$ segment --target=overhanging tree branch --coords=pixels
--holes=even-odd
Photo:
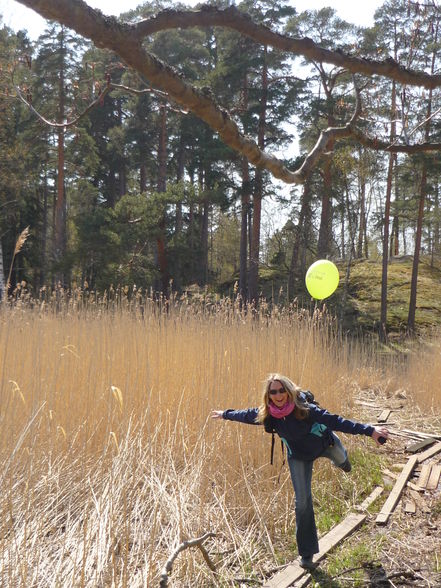
[[[351,136],[373,149],[393,150],[407,153],[420,151],[439,150],[441,145],[429,143],[411,146],[388,145],[384,142],[369,138],[355,128],[356,115],[346,126],[329,128],[322,132],[315,146],[298,170],[290,171],[281,160],[262,151],[253,139],[242,134],[238,126],[227,111],[217,104],[211,94],[186,82],[177,71],[146,50],[141,43],[145,36],[164,29],[200,26],[223,26],[231,28],[265,45],[304,56],[309,59],[333,64],[354,73],[384,76],[406,84],[432,88],[441,87],[441,75],[433,75],[414,71],[403,67],[392,59],[377,61],[349,55],[339,50],[333,51],[321,48],[308,38],[296,39],[276,33],[264,26],[254,23],[248,15],[237,10],[234,6],[221,10],[206,5],[198,11],[163,11],[154,17],[136,24],[119,23],[114,17],[106,17],[100,11],[91,9],[83,0],[17,0],[21,3],[33,9],[45,18],[57,21],[93,41],[96,46],[113,50],[131,67],[147,79],[151,85],[166,93],[170,99],[192,112],[217,132],[225,144],[244,156],[254,165],[268,170],[275,177],[287,183],[303,183],[321,155],[325,152],[331,138],[339,139]]]
[[[368,59],[350,55],[339,50],[333,51],[319,46],[311,39],[306,37],[301,39],[291,37],[274,32],[264,25],[254,23],[249,15],[238,10],[234,5],[224,9],[220,9],[207,5],[196,11],[165,10],[146,20],[132,25],[134,33],[140,39],[146,36],[162,30],[178,28],[221,26],[233,29],[242,34],[251,38],[258,43],[303,56],[311,60],[335,65],[346,69],[352,73],[364,74],[369,76],[378,75],[394,79],[400,83],[428,88],[441,87],[441,74],[434,75],[412,70],[404,67],[391,58],[381,61]]]

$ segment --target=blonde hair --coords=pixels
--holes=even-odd
[[[287,377],[278,373],[271,373],[268,376],[264,384],[263,391],[262,403],[259,407],[256,423],[262,423],[270,416],[269,407],[270,397],[269,392],[271,384],[275,381],[279,382],[287,393],[288,395],[288,401],[294,402],[295,406],[295,417],[299,420],[305,419],[308,415],[309,411],[300,395],[302,389]]]

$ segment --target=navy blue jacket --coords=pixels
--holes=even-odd
[[[305,461],[311,461],[322,455],[326,448],[333,444],[332,430],[352,434],[371,436],[374,430],[373,426],[356,422],[331,413],[313,404],[304,405],[309,409],[309,415],[303,420],[297,420],[294,415],[294,411],[284,418],[279,419],[269,416],[265,424],[265,429],[277,433],[287,447],[288,457]],[[256,419],[258,414],[258,407],[241,410],[228,409],[223,412],[223,419],[257,425]]]

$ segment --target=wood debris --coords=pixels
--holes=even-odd
[[[438,486],[439,481],[441,474],[441,465],[433,465],[430,474],[426,487],[429,490],[435,490]]]
[[[417,456],[412,456],[408,461],[406,465],[398,476],[395,485],[377,517],[375,522],[379,525],[383,525],[387,523],[389,517],[393,511],[399,500],[402,492],[418,461]]]
[[[386,423],[392,411],[390,410],[392,409],[385,409],[377,416],[378,423]]]

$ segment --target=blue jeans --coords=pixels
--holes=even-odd
[[[288,460],[292,482],[294,487],[295,495],[296,533],[296,537],[299,554],[302,556],[310,556],[319,552],[318,538],[315,520],[311,489],[311,485],[313,466],[313,461],[303,461],[290,458]],[[320,457],[325,457],[329,459],[338,467],[342,465],[347,459],[347,452],[340,440],[333,432],[334,441],[334,445],[327,448]]]

